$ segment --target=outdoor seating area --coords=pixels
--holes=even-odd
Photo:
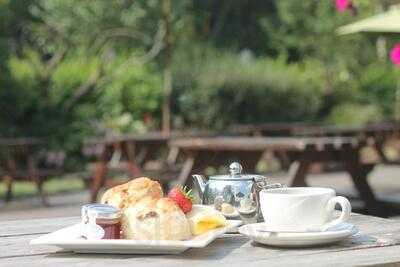
[[[400,138],[400,129],[395,123],[380,125],[348,128],[293,124],[277,125],[254,125],[245,135],[243,131],[221,134],[186,134],[182,133],[166,134],[155,132],[147,134],[134,134],[102,139],[88,139],[83,145],[82,150],[87,159],[89,171],[82,178],[90,192],[90,201],[96,202],[101,191],[126,181],[114,177],[124,175],[129,179],[136,177],[148,176],[158,180],[165,190],[176,184],[192,186],[191,175],[205,172],[210,169],[217,171],[226,170],[230,162],[240,162],[248,173],[259,173],[258,166],[263,164],[267,166],[272,156],[280,167],[276,172],[283,176],[286,186],[307,186],[307,176],[310,172],[322,174],[333,170],[324,170],[324,165],[336,166],[336,172],[347,172],[358,195],[365,205],[363,213],[385,217],[392,212],[376,199],[373,188],[368,184],[368,176],[377,164],[386,164],[395,165],[395,161],[389,162],[384,151],[385,143]],[[58,176],[63,180],[62,162],[52,168],[45,168],[37,162],[36,158],[42,151],[33,147],[43,145],[43,141],[34,139],[3,140],[2,145],[5,157],[3,172],[4,181],[7,185],[6,201],[11,201],[13,181],[24,180],[33,182],[37,187],[37,192],[41,197],[43,205],[52,205],[46,201],[43,185],[47,178]],[[370,158],[363,156],[363,150],[368,147],[373,149]],[[277,129],[285,132],[286,136],[277,135]],[[273,175],[274,171],[267,168],[264,172]],[[25,161],[27,167],[21,166]]]
[[[400,266],[400,0],[303,0],[234,1],[194,0],[185,1],[155,0],[81,1],[77,0],[4,0],[0,5],[0,266],[243,266]]]

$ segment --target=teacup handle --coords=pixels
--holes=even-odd
[[[335,226],[341,223],[345,222],[350,218],[351,212],[351,205],[348,199],[344,197],[340,196],[337,196],[330,199],[327,204],[327,210],[333,213],[335,209],[336,204],[339,204],[341,207],[341,212],[340,217],[336,219],[323,225],[321,228],[322,231],[324,231],[331,227]]]

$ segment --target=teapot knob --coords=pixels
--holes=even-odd
[[[241,164],[238,163],[238,162],[234,162],[230,164],[229,169],[231,175],[234,176],[242,173],[243,168],[242,168]]]

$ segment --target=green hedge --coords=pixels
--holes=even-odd
[[[321,104],[321,88],[318,77],[314,75],[312,71],[303,66],[294,64],[288,66],[281,60],[267,60],[255,59],[244,54],[240,56],[224,55],[203,59],[203,63],[191,68],[182,64],[175,72],[175,105],[186,124],[220,129],[227,125],[234,123],[255,123],[272,122],[309,121],[315,119]]]
[[[0,77],[0,105],[2,109],[0,116],[0,136],[13,137],[45,137],[49,147],[56,150],[61,149],[68,153],[68,159],[79,159],[83,140],[94,135],[101,135],[107,132],[120,132],[145,131],[147,127],[157,127],[162,97],[162,77],[152,64],[119,67],[121,60],[116,60],[107,65],[104,76],[91,88],[89,93],[83,97],[66,113],[65,106],[74,94],[99,68],[99,62],[97,58],[78,53],[70,55],[51,72],[50,77],[43,79],[45,72],[44,65],[36,52],[27,49],[21,56],[10,57],[6,65],[7,77]],[[154,125],[144,125],[142,121],[144,113],[154,117]],[[69,165],[73,165],[77,162],[73,162]]]

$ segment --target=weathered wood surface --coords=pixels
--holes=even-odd
[[[351,222],[359,226],[360,234],[335,245],[303,249],[283,249],[264,246],[252,243],[244,236],[237,234],[230,234],[216,240],[204,249],[191,249],[179,255],[109,255],[77,254],[61,251],[56,248],[44,246],[30,246],[28,241],[41,235],[69,225],[80,220],[77,218],[64,218],[0,222],[0,266],[97,266],[192,266],[242,266],[248,264],[252,266],[358,266],[362,265],[375,266],[400,263],[400,221],[391,220],[368,216],[353,214]]]
[[[257,136],[280,136],[284,135],[289,136],[370,136],[390,135],[392,134],[399,133],[400,129],[400,124],[389,122],[381,122],[379,123],[374,123],[361,126],[335,126],[319,125],[303,123],[270,123],[251,125],[234,125],[231,131],[243,134],[249,134]]]
[[[181,149],[206,150],[252,151],[278,150],[288,150],[301,151],[305,149],[306,147],[311,146],[322,149],[328,145],[337,149],[345,145],[355,146],[359,145],[360,141],[358,138],[350,137],[273,137],[269,138],[257,137],[214,137],[212,138],[188,138],[172,140],[169,146],[181,148]]]
[[[31,146],[36,145],[43,144],[45,143],[43,139],[35,138],[0,138],[0,146]]]
[[[153,133],[139,134],[121,135],[104,138],[94,138],[88,139],[85,143],[86,145],[99,144],[112,144],[118,142],[150,142],[148,143],[157,142],[166,142],[170,139],[170,135],[166,134],[164,134],[161,132],[151,132]]]

